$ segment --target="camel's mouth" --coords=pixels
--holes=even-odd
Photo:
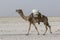
[[[16,11],[17,13],[17,10]]]

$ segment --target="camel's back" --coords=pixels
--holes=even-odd
[[[48,20],[47,16],[43,15],[42,15],[40,19],[41,19],[41,22],[48,21]]]

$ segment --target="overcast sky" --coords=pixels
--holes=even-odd
[[[25,15],[29,15],[30,14],[32,9],[38,9],[43,15],[50,16],[60,16],[60,0],[0,0],[0,17],[3,16],[19,16],[18,13],[15,12],[16,9],[22,9]]]

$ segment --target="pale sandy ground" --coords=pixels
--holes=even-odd
[[[60,17],[48,17],[49,21],[49,25],[50,24],[52,28],[52,32],[54,33],[50,34],[49,31],[49,29],[45,36],[41,35],[44,33],[45,29],[44,25],[43,24],[42,22],[40,25],[36,24],[37,27],[39,31],[40,35],[37,35],[37,33],[33,25],[32,26],[30,31],[30,35],[26,36],[28,35],[26,35],[28,30],[29,25],[28,22],[23,20],[19,17],[7,17],[9,18],[6,17],[2,18],[1,16],[0,19],[0,40],[60,40]]]

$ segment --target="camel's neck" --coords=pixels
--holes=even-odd
[[[19,13],[22,18],[27,21],[27,16],[24,15],[23,12],[21,13]]]

